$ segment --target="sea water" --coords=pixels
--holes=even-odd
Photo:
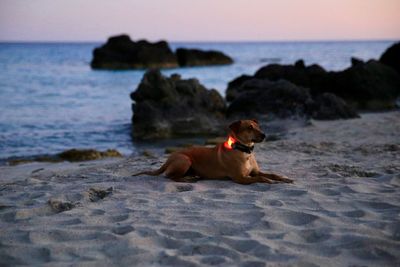
[[[132,111],[129,94],[136,89],[144,73],[144,70],[117,71],[93,70],[89,66],[92,56],[92,50],[101,43],[0,43],[0,159],[15,157],[57,153],[70,148],[91,148],[102,149],[115,148],[125,154],[130,154],[136,151],[141,142],[133,142],[130,135]],[[184,78],[196,78],[208,88],[216,88],[223,96],[228,82],[242,74],[252,74],[261,67],[271,63],[292,64],[299,59],[304,59],[306,65],[316,63],[328,70],[339,70],[350,66],[350,57],[356,57],[364,60],[377,58],[395,41],[361,41],[353,42],[266,42],[196,43],[171,43],[171,49],[179,47],[220,50],[232,57],[236,63],[228,66],[181,68],[163,70],[164,74],[178,73]]]

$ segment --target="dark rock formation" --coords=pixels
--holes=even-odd
[[[311,89],[315,87],[321,83],[325,78],[328,74],[320,65],[314,64],[306,67],[303,60],[299,60],[293,65],[285,65],[273,64],[265,66],[260,69],[255,73],[254,77],[262,79],[266,78],[270,80],[275,81],[282,79],[287,80],[297,85],[303,86]]]
[[[351,60],[351,65],[353,66],[360,65],[365,63],[364,61],[358,58],[352,57]]]
[[[179,65],[183,67],[190,66],[197,66],[216,65],[220,65],[233,64],[233,59],[223,53],[218,51],[204,51],[196,49],[190,49],[178,48],[176,52],[177,57]]]
[[[232,117],[249,116],[256,117],[259,115],[267,115],[271,118],[282,118],[297,117],[312,118],[324,120],[341,119],[355,118],[358,117],[357,113],[350,107],[346,104],[344,100],[330,93],[325,93],[313,99],[308,89],[294,84],[285,80],[273,81],[266,79],[260,79],[254,78],[244,82],[236,91],[237,95],[228,108],[227,115]]]
[[[120,35],[118,36],[110,37],[105,45],[95,49],[93,52],[93,59],[90,66],[95,69],[140,69],[154,67],[167,68],[179,66],[175,55],[169,47],[167,42],[163,41],[152,43],[142,40],[137,42],[133,42],[128,35]]]
[[[163,138],[175,136],[196,135],[207,135],[220,134],[224,124],[224,115],[226,107],[223,99],[215,89],[208,90],[195,79],[182,80],[179,75],[173,75],[169,78],[164,76],[157,70],[149,70],[144,76],[136,91],[131,94],[131,98],[136,102],[133,105],[133,115],[132,120],[133,126],[132,133],[134,137],[142,139]]]
[[[370,110],[378,110],[394,108],[396,99],[400,94],[400,76],[391,68],[377,61],[373,60],[364,63],[360,60],[353,59],[352,66],[342,71],[334,72],[328,72],[318,65],[305,66],[303,61],[296,62],[295,65],[283,65],[273,64],[263,67],[255,73],[254,78],[263,79],[268,79],[272,81],[277,81],[281,79],[287,80],[297,85],[309,88],[312,96],[318,96],[326,92],[332,93],[342,98],[356,108]],[[230,99],[235,96],[241,82],[236,79],[229,84],[227,91],[227,95]]]
[[[284,80],[274,81],[270,81],[267,79],[255,79],[257,78],[246,81],[242,84],[238,91],[238,96],[233,101],[228,108],[227,114],[229,117],[234,116],[256,116],[259,114],[268,114],[280,118],[285,118],[295,116],[309,116],[311,113],[311,109],[313,106],[313,102],[308,90],[308,89],[298,86],[290,82]]]
[[[397,42],[387,49],[382,55],[380,59],[380,62],[386,65],[391,67],[397,71],[400,75],[400,42]]]
[[[218,65],[232,64],[233,60],[228,56],[221,52],[217,51],[204,51],[196,49],[190,49],[178,48],[175,54],[170,48],[167,42],[163,41],[152,43],[145,40],[141,40],[136,42],[132,41],[128,35],[111,36],[108,40],[107,43],[97,48],[93,52],[93,58],[90,65],[94,69],[108,69],[112,70],[135,69],[160,68],[171,68],[180,66],[184,67],[189,66],[195,66]]]
[[[400,75],[395,71],[389,67],[374,60],[370,60],[365,63],[359,63],[351,67],[339,72],[330,72],[326,79],[322,81],[320,85],[313,90],[314,94],[325,92],[331,92],[341,97],[346,100],[346,102],[359,109],[366,110],[382,110],[396,108],[396,100],[399,95],[400,97]]]
[[[228,83],[228,87],[226,91],[226,100],[229,101],[229,102],[234,100],[238,95],[241,85],[245,82],[249,80],[253,79],[253,77],[248,75],[241,75]]]
[[[312,113],[312,118],[319,120],[328,120],[343,119],[358,118],[359,116],[355,110],[351,107],[342,99],[331,93],[323,93],[323,94],[315,98],[314,105]]]

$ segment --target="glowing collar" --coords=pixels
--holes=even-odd
[[[234,138],[235,137],[229,136],[227,141],[224,142],[224,147],[229,150],[235,149],[246,153],[251,154],[254,148],[254,145],[250,147],[245,145],[244,145]]]

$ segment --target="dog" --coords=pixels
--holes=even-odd
[[[257,120],[254,119],[250,120],[242,120],[234,122],[229,125],[229,133],[226,141],[218,144],[214,148],[206,147],[195,147],[176,152],[170,155],[166,162],[157,170],[151,171],[144,171],[131,175],[134,176],[145,174],[155,176],[164,173],[166,177],[178,182],[189,182],[192,178],[207,179],[223,179],[230,178],[235,182],[241,184],[264,183],[277,183],[281,182],[290,183],[294,181],[285,176],[272,173],[262,172],[258,165],[253,152],[254,144],[262,142],[266,137],[260,128]]]

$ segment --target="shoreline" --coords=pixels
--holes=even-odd
[[[132,140],[132,149],[129,154],[121,154],[123,158],[127,158],[139,156],[150,151],[156,155],[154,156],[162,156],[165,152],[166,149],[173,148],[182,147],[190,145],[207,145],[208,140],[225,137],[226,136],[209,135],[211,136],[183,137],[177,137],[149,140]],[[262,122],[263,128],[266,128],[267,138],[269,134],[272,140],[267,140],[263,142],[275,141],[285,139],[290,131],[297,128],[302,128],[312,126],[313,122],[319,122],[323,123],[328,122],[339,122],[348,121],[343,119],[329,120],[319,120],[299,118],[289,118],[287,119],[277,119],[270,121]],[[29,163],[37,163],[41,162],[46,163],[55,163],[70,162],[70,161],[57,158],[57,155],[61,153],[72,149],[83,150],[98,150],[94,147],[86,148],[72,147],[68,149],[55,154],[38,154],[22,156],[13,156],[5,158],[0,158],[0,166],[12,166]],[[400,109],[393,109],[395,110],[369,111],[359,111],[360,118],[356,118],[354,120],[361,119],[365,116],[376,114],[385,114],[400,113]],[[80,160],[79,162],[92,162],[90,161]],[[112,148],[108,148],[107,150],[119,150]]]

